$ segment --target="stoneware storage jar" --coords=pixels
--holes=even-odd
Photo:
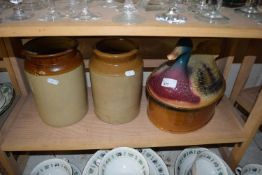
[[[168,56],[169,60],[152,72],[147,81],[146,90],[149,99],[148,110],[148,115],[150,119],[158,128],[173,132],[185,132],[195,130],[205,125],[210,120],[214,113],[216,105],[223,95],[225,90],[225,82],[214,61],[214,56],[208,55],[191,55],[192,45],[191,39],[184,38],[178,41],[177,46],[173,52]]]
[[[81,55],[77,49],[77,43],[74,39],[63,37],[44,37],[34,39],[28,42],[24,46],[24,52],[26,56],[25,63],[25,72],[35,100],[40,117],[46,123],[52,126],[59,127],[70,125],[82,119],[88,110],[86,84],[84,72],[83,60]]]
[[[118,38],[110,38],[101,41],[96,44],[96,48],[94,49],[94,53],[90,61],[90,72],[92,92],[94,102],[95,112],[98,117],[102,120],[108,123],[117,124],[125,123],[130,121],[134,119],[139,112],[140,108],[141,93],[142,81],[142,70],[143,64],[142,59],[139,58],[137,54],[138,52],[138,47],[131,41],[126,39]]]

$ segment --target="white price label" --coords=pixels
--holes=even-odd
[[[163,78],[161,85],[161,86],[166,87],[172,88],[176,88],[177,84],[177,80],[168,78]]]
[[[55,79],[51,78],[48,78],[47,81],[49,84],[58,85],[59,83],[59,81]]]
[[[129,77],[132,76],[136,75],[135,74],[135,71],[133,70],[129,70],[125,72],[125,75]]]

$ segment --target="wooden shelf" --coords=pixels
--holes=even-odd
[[[146,113],[147,101],[145,96],[143,94],[141,105],[141,112],[132,122],[120,125],[115,125],[107,124],[99,120],[94,113],[94,108],[92,102],[91,92],[89,89],[89,110],[86,116],[79,122],[71,126],[60,128],[55,128],[48,126],[42,122],[36,110],[35,104],[31,95],[20,98],[20,103],[23,103],[23,106],[18,108],[22,110],[10,115],[17,115],[15,120],[10,127],[5,139],[2,144],[2,151],[23,151],[70,150],[103,149],[121,146],[140,147],[153,147],[174,146],[197,145],[223,143],[233,143],[245,141],[242,127],[235,115],[234,111],[230,102],[224,97],[216,108],[216,112],[214,116],[208,124],[199,130],[188,133],[179,133],[175,134],[162,131],[154,126],[149,120]]]
[[[242,90],[238,97],[237,96],[236,102],[241,106],[248,112],[250,112],[252,109],[256,101],[256,99],[258,95],[260,90],[261,90],[261,86],[256,86],[258,87],[245,88],[247,89]]]
[[[222,13],[230,19],[229,23],[221,25],[215,24],[214,25],[198,21],[193,17],[193,13],[187,12],[183,13],[188,19],[186,24],[180,25],[172,25],[155,21],[155,15],[160,12],[154,11],[147,11],[141,10],[140,14],[145,17],[145,23],[134,25],[123,25],[112,22],[112,18],[118,14],[114,9],[103,8],[97,4],[94,0],[90,6],[91,11],[100,13],[103,19],[89,22],[74,21],[70,19],[52,22],[43,22],[36,20],[45,14],[46,9],[37,11],[32,19],[21,22],[5,21],[0,25],[0,37],[13,37],[48,36],[166,36],[170,37],[175,36],[204,37],[249,38],[262,38],[262,26],[257,24],[252,20],[244,17],[239,14],[235,13],[233,8],[222,8]],[[12,13],[12,8],[4,12],[1,17],[4,19]]]

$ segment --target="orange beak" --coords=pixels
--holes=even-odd
[[[180,54],[181,56],[181,47],[176,47],[171,53],[167,55],[168,60],[175,60]]]

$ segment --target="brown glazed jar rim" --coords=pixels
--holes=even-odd
[[[58,57],[69,53],[74,51],[77,48],[78,44],[76,40],[72,38],[66,37],[39,37],[31,40],[24,44],[24,54],[30,57],[40,58],[51,57]],[[63,43],[68,42],[63,46],[65,47],[58,48],[54,48],[57,47],[57,43],[52,45],[56,46],[52,49],[57,49],[53,51],[50,51],[44,50],[45,48],[41,51],[39,51],[39,46],[50,46],[52,43],[52,41],[55,43],[55,42],[59,43]],[[46,43],[43,44],[43,43],[46,39]]]
[[[122,58],[126,58],[132,56],[138,52],[139,47],[132,41],[128,39],[124,38],[108,38],[100,41],[95,45],[94,53],[99,56],[107,59],[111,59],[120,61]],[[108,45],[103,45],[107,43],[105,42],[115,42],[115,43],[119,42],[124,42],[129,45],[127,49],[126,47],[126,52],[124,49],[123,51],[119,50],[118,52],[111,53],[107,51],[105,47],[110,46]],[[106,48],[109,49],[111,48]]]

